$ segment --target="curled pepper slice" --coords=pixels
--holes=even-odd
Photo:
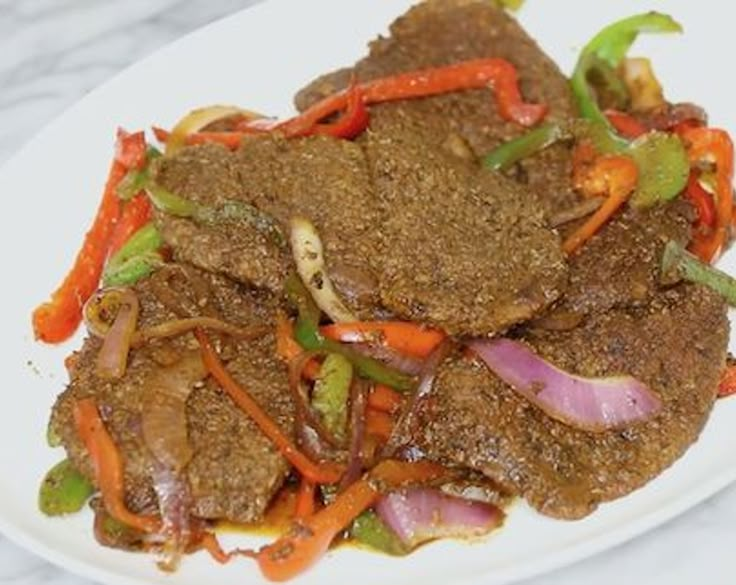
[[[588,75],[599,60],[613,68],[617,67],[625,57],[631,46],[641,32],[658,33],[682,32],[682,26],[668,15],[655,12],[649,12],[629,17],[612,24],[602,30],[583,48],[571,79],[571,85],[582,117],[603,125],[611,134],[615,134],[609,121],[600,108],[588,81]]]

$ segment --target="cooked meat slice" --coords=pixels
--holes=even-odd
[[[367,80],[407,71],[446,65],[465,60],[496,57],[506,59],[517,67],[523,94],[528,101],[543,103],[550,105],[549,120],[564,120],[574,116],[575,106],[568,80],[511,15],[496,6],[492,0],[428,0],[415,6],[391,25],[389,36],[372,42],[368,56],[356,64],[352,71],[358,80]],[[501,117],[489,90],[471,90],[425,99],[398,102],[372,108],[372,129],[387,130],[408,116],[420,119],[423,123],[419,130],[427,144],[441,146],[449,136],[458,136],[468,143],[477,156],[482,156],[503,142],[526,133],[526,129]],[[510,174],[539,193],[550,210],[576,202],[570,183],[570,151],[566,145],[557,145],[520,163]],[[300,109],[346,85],[351,78],[350,70],[342,69],[329,76],[322,76],[297,94],[296,104]]]
[[[251,222],[240,220],[230,220],[213,224],[202,224],[189,219],[177,218],[160,212],[156,220],[165,242],[174,249],[177,259],[194,265],[200,268],[224,274],[239,281],[270,290],[278,290],[281,286],[287,270],[288,258],[287,251]],[[243,201],[240,174],[237,158],[227,149],[218,145],[211,144],[184,149],[175,156],[161,159],[155,170],[155,180],[162,187],[190,201],[214,207],[220,206],[230,201]]]
[[[500,118],[489,90],[459,92],[431,98],[390,103],[372,108],[371,130],[361,139],[384,220],[378,235],[379,263],[376,267],[383,305],[401,317],[426,321],[455,333],[484,334],[501,331],[540,312],[560,295],[565,285],[565,266],[556,235],[545,227],[542,212],[548,206],[513,182],[464,161],[464,149],[451,146],[467,144],[480,153],[525,130]],[[506,56],[520,67],[523,83],[529,86],[529,99],[549,102],[556,116],[571,116],[572,106],[566,80],[513,19],[489,2],[432,0],[415,7],[392,25],[390,37],[373,42],[369,55],[354,67],[356,78],[363,80],[480,57]],[[350,76],[343,70],[338,75],[317,81],[319,87],[333,89]],[[558,173],[569,183],[568,166]],[[316,86],[306,92],[315,94]]]
[[[570,259],[570,282],[564,298],[550,314],[573,313],[583,316],[593,312],[605,312],[611,308],[645,304],[656,294],[661,256],[667,241],[674,240],[686,246],[689,240],[692,209],[689,203],[681,199],[673,203],[643,211],[628,207],[604,227]]]
[[[317,229],[323,242],[329,273],[354,309],[367,315],[376,310],[377,296],[354,294],[361,283],[369,283],[360,290],[373,287],[372,294],[376,294],[376,275],[372,273],[370,259],[375,253],[373,240],[382,220],[370,179],[367,164],[361,148],[352,142],[322,137],[292,140],[272,137],[245,142],[237,154],[241,171],[242,186],[245,198],[274,217],[286,227],[292,217],[299,215],[309,218]],[[357,281],[354,286],[349,284],[353,280]]]
[[[201,390],[192,394],[188,404],[189,434],[196,453],[188,468],[187,475],[194,500],[194,515],[204,518],[218,519],[225,518],[239,522],[258,520],[281,485],[288,471],[288,465],[273,445],[241,410],[234,406],[229,398],[222,393],[216,383],[210,380]],[[275,339],[271,334],[258,343],[238,348],[236,357],[228,363],[228,370],[252,395],[280,425],[282,429],[290,429],[292,425],[292,403],[288,388],[287,374],[283,364],[275,356]]]
[[[289,219],[302,214],[313,220],[324,242],[329,274],[350,306],[363,318],[385,315],[385,308],[406,318],[424,320],[456,333],[494,333],[537,314],[557,298],[564,286],[566,270],[556,233],[546,228],[532,197],[519,192],[517,185],[442,152],[427,148],[408,125],[387,134],[375,133],[363,149],[356,144],[322,137],[290,140],[274,137],[248,139],[234,155],[218,147],[190,148],[161,164],[156,178],[163,186],[196,202],[216,207],[233,198],[247,203],[276,219],[287,233]],[[259,242],[237,221],[223,228],[161,216],[162,229],[178,258],[278,292],[291,265],[290,253],[262,235]],[[226,173],[224,196],[212,188],[215,173]],[[253,278],[254,271],[267,277]]]
[[[540,210],[531,197],[503,178],[425,146],[411,131],[413,126],[404,126],[406,132],[372,133],[365,145],[376,191],[386,217],[381,232],[381,252],[377,257],[381,299],[387,308],[404,318],[427,322],[457,334],[484,334],[502,331],[537,314],[557,298],[566,285],[566,266],[556,234],[545,227]]]
[[[706,289],[685,284],[657,295],[647,307],[614,310],[590,317],[584,324],[572,331],[528,334],[522,338],[541,356],[567,371],[586,376],[633,375],[659,394],[665,404],[662,412],[652,419],[621,430],[598,433],[583,432],[552,419],[496,378],[478,359],[457,355],[442,365],[430,394],[400,427],[393,444],[413,447],[431,458],[479,470],[515,493],[519,493],[545,515],[568,519],[580,518],[592,512],[599,503],[626,495],[646,483],[672,464],[697,438],[712,408],[718,383],[725,361],[729,330],[724,301]]]
[[[371,131],[357,143],[321,138],[285,140],[274,136],[248,139],[234,155],[212,148],[217,157],[204,171],[195,161],[203,157],[194,149],[185,150],[172,160],[163,162],[156,179],[164,186],[195,201],[216,205],[231,197],[244,201],[272,216],[286,229],[290,218],[300,213],[313,220],[324,241],[329,274],[350,306],[361,317],[374,317],[386,312],[431,323],[458,334],[494,334],[538,314],[558,298],[565,287],[566,270],[557,235],[545,225],[543,214],[547,204],[506,178],[488,172],[467,159],[468,149],[489,148],[522,130],[500,119],[489,90],[459,92],[435,98],[387,104],[373,108]],[[392,26],[392,37],[374,42],[369,55],[355,67],[360,80],[478,57],[503,56],[518,62],[529,98],[551,103],[555,116],[568,117],[572,110],[567,84],[552,63],[510,17],[486,1],[431,0],[410,11]],[[180,259],[277,292],[291,264],[289,254],[262,240],[236,222],[219,233],[212,227],[163,218],[163,233]],[[222,195],[211,187],[219,183],[211,174],[224,175]],[[325,78],[319,86],[335,88],[341,79]],[[342,81],[351,74],[343,70]]]
[[[288,473],[288,464],[248,417],[238,409],[210,378],[192,390],[187,403],[189,441],[194,453],[185,471],[193,501],[193,514],[205,518],[225,518],[243,522],[257,520]],[[124,379],[106,382],[95,375],[95,359],[100,347],[100,340],[87,338],[75,361],[69,385],[54,406],[51,423],[75,465],[91,477],[92,471],[87,454],[76,433],[72,415],[74,401],[93,395],[107,426],[124,459],[127,503],[134,512],[156,511],[156,500],[151,478],[153,459],[142,438],[141,419],[147,380],[159,369],[198,349],[198,345],[191,333],[174,339],[155,341],[131,352],[128,369]],[[155,325],[188,314],[216,315],[242,327],[271,325],[275,305],[268,296],[247,291],[224,278],[181,266],[169,266],[134,287],[141,304],[140,328]],[[292,426],[292,407],[285,368],[275,356],[275,340],[271,334],[253,342],[236,342],[223,338],[223,358],[228,360],[228,370],[288,432]]]
[[[232,153],[221,147],[210,145],[187,148],[159,165],[155,178],[161,186],[192,201],[216,207],[233,200],[248,203],[277,221],[287,236],[290,218],[303,214],[313,221],[324,243],[329,272],[350,307],[364,317],[375,316],[378,306],[376,276],[371,273],[367,259],[373,252],[368,238],[380,222],[362,150],[351,142],[321,137],[288,140],[266,136],[246,141],[237,152]],[[225,274],[241,282],[279,292],[292,263],[291,250],[245,221],[230,221],[213,225],[202,224],[161,214],[158,219],[165,240],[174,248],[177,258],[205,269]]]

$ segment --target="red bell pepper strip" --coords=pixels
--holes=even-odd
[[[464,61],[446,66],[404,73],[356,84],[321,100],[301,114],[283,122],[259,124],[257,120],[244,125],[239,124],[236,131],[220,132],[199,132],[188,135],[186,144],[199,144],[207,142],[216,142],[232,149],[237,148],[245,134],[276,132],[289,137],[325,134],[346,138],[354,137],[367,127],[368,113],[356,103],[356,95],[361,95],[363,106],[393,101],[434,96],[462,90],[487,88],[493,89],[499,110],[503,118],[527,127],[535,125],[544,118],[548,110],[547,105],[526,103],[520,92],[516,68],[508,61],[496,57]],[[165,143],[169,136],[168,132],[159,128],[153,128],[158,140]],[[327,124],[322,121],[343,111],[343,116],[335,123]]]
[[[292,530],[272,544],[263,548],[255,554],[247,554],[255,558],[263,575],[268,579],[274,581],[285,581],[298,575],[314,565],[325,553],[336,536],[350,524],[357,516],[376,502],[384,490],[396,489],[404,485],[417,482],[423,483],[441,478],[448,473],[442,466],[426,461],[411,463],[392,460],[385,460],[379,464],[362,479],[354,483],[338,495],[331,504],[310,517],[296,523]]]
[[[254,421],[263,433],[278,449],[282,456],[300,472],[303,477],[314,483],[329,484],[337,483],[342,477],[343,469],[330,462],[314,462],[298,449],[291,439],[281,429],[278,425],[261,407],[244,388],[234,380],[220,360],[217,354],[203,330],[197,329],[195,333],[201,349],[204,363],[209,372],[235,404]]]
[[[507,60],[495,58],[489,58],[464,61],[446,66],[399,74],[361,83],[356,86],[360,91],[367,105],[399,100],[428,97],[462,90],[488,88],[493,89],[499,110],[504,119],[529,127],[535,125],[543,119],[548,110],[546,105],[525,103],[520,92],[516,68]],[[344,90],[327,97],[300,114],[276,127],[287,135],[301,135],[329,116],[346,109],[350,90]]]
[[[352,139],[356,137],[366,130],[370,120],[368,110],[359,87],[353,86],[348,91],[347,106],[345,111],[338,120],[332,123],[324,123],[316,124],[308,134],[313,135],[324,135],[331,136],[335,138]]]
[[[60,286],[52,294],[50,300],[42,304],[35,309],[32,316],[33,327],[36,338],[47,343],[59,343],[65,341],[74,333],[82,319],[82,307],[97,288],[109,250],[109,243],[120,213],[120,200],[117,194],[117,186],[129,170],[117,160],[113,160],[100,205],[92,226],[86,235],[81,249],[78,253],[73,266]]]
[[[74,419],[77,431],[91,459],[94,471],[96,485],[100,490],[105,508],[112,517],[126,525],[148,533],[158,532],[161,527],[160,519],[153,516],[144,516],[130,512],[125,503],[125,496],[123,462],[118,449],[100,417],[94,398],[86,398],[75,402],[73,410]]]
[[[120,217],[110,238],[109,249],[108,255],[111,257],[129,240],[131,236],[150,221],[152,216],[152,206],[149,198],[145,193],[140,193],[124,204]]]
[[[365,322],[352,322],[333,324],[321,327],[320,331],[326,338],[349,343],[381,343],[400,353],[417,358],[426,358],[446,337],[445,333],[437,329],[433,329],[417,323],[400,321],[367,321]]]
[[[629,114],[615,110],[607,110],[605,113],[606,117],[618,134],[627,139],[635,139],[647,132],[646,126],[641,122]]]
[[[669,129],[672,133],[682,136],[689,130],[695,128],[704,127],[700,120],[694,119],[688,119],[677,123]]]
[[[728,365],[723,374],[719,383],[717,395],[720,398],[736,394],[736,365]]]
[[[734,213],[733,192],[732,184],[734,169],[734,148],[730,137],[727,132],[723,130],[703,127],[686,128],[681,135],[687,147],[691,165],[696,166],[701,163],[715,164],[715,207],[716,215],[715,226],[709,236],[695,239],[691,244],[691,251],[705,262],[714,262],[728,243]]]
[[[115,154],[115,160],[124,166],[128,170],[143,168],[146,162],[146,152],[147,148],[144,131],[140,131],[133,133],[129,133],[122,129],[118,129]]]

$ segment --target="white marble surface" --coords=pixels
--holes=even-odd
[[[191,30],[251,4],[251,0],[0,0],[0,162],[6,159],[49,121],[90,90],[132,62]],[[580,563],[528,582],[523,585],[620,585],[626,583],[657,585],[687,585],[699,582],[715,585],[733,583],[733,537],[736,525],[736,487],[732,487],[679,518],[658,529],[617,548]],[[58,585],[85,585],[89,582],[54,566],[0,537],[0,583],[11,585],[53,584]],[[5,481],[12,477],[12,471],[4,470]]]

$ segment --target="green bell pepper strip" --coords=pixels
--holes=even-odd
[[[160,211],[169,215],[182,218],[189,218],[199,223],[208,224],[215,224],[230,221],[244,221],[265,235],[279,247],[286,247],[286,239],[278,224],[274,218],[255,207],[245,202],[228,200],[218,207],[210,207],[193,202],[169,191],[149,180],[146,190],[154,206]]]
[[[43,480],[39,490],[38,499],[38,505],[41,512],[48,516],[56,516],[78,512],[95,490],[94,486],[73,466],[69,460],[65,459],[49,470]]]
[[[492,151],[484,158],[484,165],[494,171],[504,171],[520,161],[569,136],[560,124],[546,123],[528,132],[520,137],[505,143]]]
[[[623,19],[603,29],[584,47],[571,79],[571,85],[582,117],[590,122],[591,127],[586,131],[593,136],[596,148],[603,154],[627,154],[633,158],[639,169],[639,184],[631,199],[631,204],[641,209],[675,198],[685,187],[689,170],[689,166],[685,150],[678,138],[659,132],[651,132],[632,143],[619,136],[599,107],[587,77],[600,62],[614,69],[619,65],[641,32],[666,33],[682,32],[682,27],[668,15],[655,12],[649,12]]]
[[[313,389],[311,404],[315,411],[319,413],[326,428],[341,443],[346,437],[348,414],[348,400],[353,374],[353,366],[347,358],[339,354],[328,354],[321,366]]]
[[[600,31],[583,49],[571,79],[571,85],[582,117],[604,125],[615,136],[615,131],[599,107],[588,81],[588,76],[600,60],[615,69],[623,60],[640,33],[663,33],[682,32],[682,27],[671,16],[655,12],[648,12],[623,19],[612,24]]]
[[[153,223],[149,222],[133,234],[121,249],[111,257],[106,266],[103,276],[103,286],[128,286],[147,276],[157,267],[163,263],[163,259],[158,252],[163,243],[161,236]]]
[[[123,200],[128,200],[132,198],[136,195],[148,185],[150,178],[150,168],[151,162],[161,156],[161,152],[157,149],[153,147],[148,147],[146,154],[146,165],[141,169],[131,169],[119,184],[117,188],[117,194]]]
[[[298,310],[298,317],[295,325],[294,334],[295,339],[305,350],[322,351],[341,355],[349,360],[360,376],[391,387],[399,391],[407,392],[415,387],[415,380],[411,377],[395,370],[370,357],[365,356],[345,345],[324,337],[319,330],[319,324],[321,313],[301,281],[296,274],[292,274],[287,278],[285,289],[288,299]]]
[[[151,201],[156,209],[169,215],[182,218],[197,218],[200,213],[200,206],[193,202],[169,191],[161,187],[155,183],[150,181],[146,186],[146,190]]]
[[[654,205],[672,200],[678,196],[686,187],[690,170],[687,152],[680,138],[676,135],[662,132],[651,132],[644,135],[632,143],[627,153],[637,164],[639,171],[638,185],[630,200],[631,205],[640,209],[648,208]]]
[[[562,126],[549,124],[534,130],[523,136],[501,146],[487,155],[485,161],[487,167],[496,170],[502,170],[524,157],[530,155],[571,134],[577,138],[590,140],[600,154],[624,154],[630,156],[637,164],[639,171],[638,187],[631,197],[631,205],[642,209],[671,200],[681,193],[687,183],[689,165],[686,151],[678,137],[660,132],[650,132],[632,143],[618,135],[599,107],[589,84],[588,77],[592,70],[617,67],[641,32],[680,32],[682,27],[669,16],[655,12],[651,12],[630,17],[608,26],[594,37],[583,50],[571,80],[572,90],[577,100],[582,119],[571,123],[567,130]]]
[[[401,541],[397,535],[371,510],[367,510],[355,519],[350,529],[350,536],[360,543],[368,546],[381,552],[394,556],[404,556],[410,553],[411,549]]]
[[[677,242],[671,241],[666,246],[663,254],[661,266],[661,279],[664,284],[673,284],[680,280],[684,280],[706,286],[723,297],[731,306],[736,306],[736,279],[722,271],[707,264],[688,252]]]

